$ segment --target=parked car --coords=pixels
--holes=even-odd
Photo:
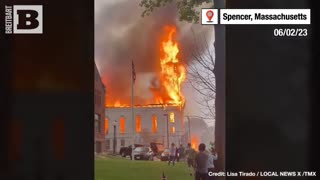
[[[146,147],[138,147],[133,150],[133,155],[135,160],[152,160],[154,155],[154,152],[150,149],[152,148]]]
[[[119,154],[123,157],[131,156],[130,157],[131,160],[132,152],[132,146],[131,145],[127,147],[121,147],[120,150]],[[142,145],[138,144],[133,145],[136,147],[142,147]]]
[[[122,147],[120,148],[120,152],[119,152],[122,157],[130,156],[131,157],[132,150],[132,146],[131,145],[127,147]]]
[[[148,151],[146,158],[147,156],[147,159],[152,161],[154,156],[156,156],[156,155],[152,149],[150,147],[149,149],[149,153]]]
[[[161,154],[160,160],[162,161],[166,161],[169,160],[170,152],[171,151],[167,148],[165,149],[164,150]]]
[[[164,147],[162,143],[151,142],[150,145],[150,147],[155,154],[160,156],[164,149]]]

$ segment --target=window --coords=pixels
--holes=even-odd
[[[96,132],[101,132],[101,119],[100,121],[101,116],[99,114],[95,114],[94,118],[95,120],[95,126]]]
[[[96,120],[100,120],[100,115],[95,113],[94,118]]]
[[[121,146],[125,146],[125,139],[121,139]]]
[[[110,150],[110,139],[107,139],[106,142],[106,149],[109,150]]]
[[[122,134],[126,133],[125,132],[125,121],[124,117],[120,117],[119,124],[119,132]]]
[[[137,115],[136,118],[136,132],[139,133],[141,132],[141,119],[140,115]]]
[[[107,118],[105,118],[104,126],[105,134],[109,134],[108,133],[109,124],[107,123],[109,123]]]
[[[157,131],[157,119],[156,115],[152,115],[152,128],[151,126],[152,133],[156,133]]]
[[[169,121],[170,123],[174,123],[175,121],[174,117],[174,113],[172,112],[170,113],[169,114]]]
[[[175,133],[175,127],[171,126],[173,127],[170,127],[170,133],[173,134]]]

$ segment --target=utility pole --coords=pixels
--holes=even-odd
[[[132,59],[131,75],[131,111],[132,115],[131,113],[132,121],[132,150],[131,154],[132,156],[132,160],[134,160],[133,151],[134,147],[134,143],[135,137],[134,139],[135,133],[135,128],[134,124],[135,126],[134,117],[134,87],[135,75],[134,64]]]
[[[165,114],[163,115],[167,117],[166,121],[167,119],[167,147],[169,148],[170,147],[169,144],[169,118],[168,114]]]
[[[113,147],[113,154],[116,155],[116,122],[118,121],[114,121],[113,125],[114,127],[114,134]]]
[[[188,139],[189,142],[187,143],[191,143],[191,131],[190,124],[190,120],[189,116],[187,116],[188,122],[188,137],[189,141]]]

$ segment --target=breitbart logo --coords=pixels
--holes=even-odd
[[[43,32],[43,20],[42,18],[43,14],[42,9],[42,5],[14,5],[12,6],[5,6],[5,33],[8,34],[42,34]]]

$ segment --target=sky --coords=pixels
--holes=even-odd
[[[110,54],[114,54],[115,51],[113,50],[118,42],[115,42],[114,46],[112,46],[112,43],[106,43],[106,41],[111,41],[115,40],[120,39],[128,33],[127,31],[141,21],[143,21],[140,16],[142,11],[138,5],[139,0],[95,0],[95,61],[97,65],[99,72],[103,75],[106,67],[111,56]],[[213,27],[197,25],[192,25],[188,23],[179,22],[176,18],[176,22],[180,29],[179,35],[182,42],[190,42],[191,27],[194,30],[196,35],[207,34],[212,34],[209,41],[209,44],[213,44],[214,38],[213,33]],[[201,107],[195,100],[200,95],[187,83],[182,84],[182,91],[186,101],[185,114],[193,116],[204,116],[201,112]],[[114,5],[120,4],[124,2],[128,2],[133,3],[133,1],[137,2],[137,7],[130,6],[117,9],[110,9],[110,7],[117,7]],[[214,121],[208,121],[207,124],[212,126]],[[150,27],[142,22],[140,26]],[[155,23],[149,19],[146,23]],[[106,11],[110,11],[109,15]],[[119,22],[113,22],[115,21],[121,21]]]

